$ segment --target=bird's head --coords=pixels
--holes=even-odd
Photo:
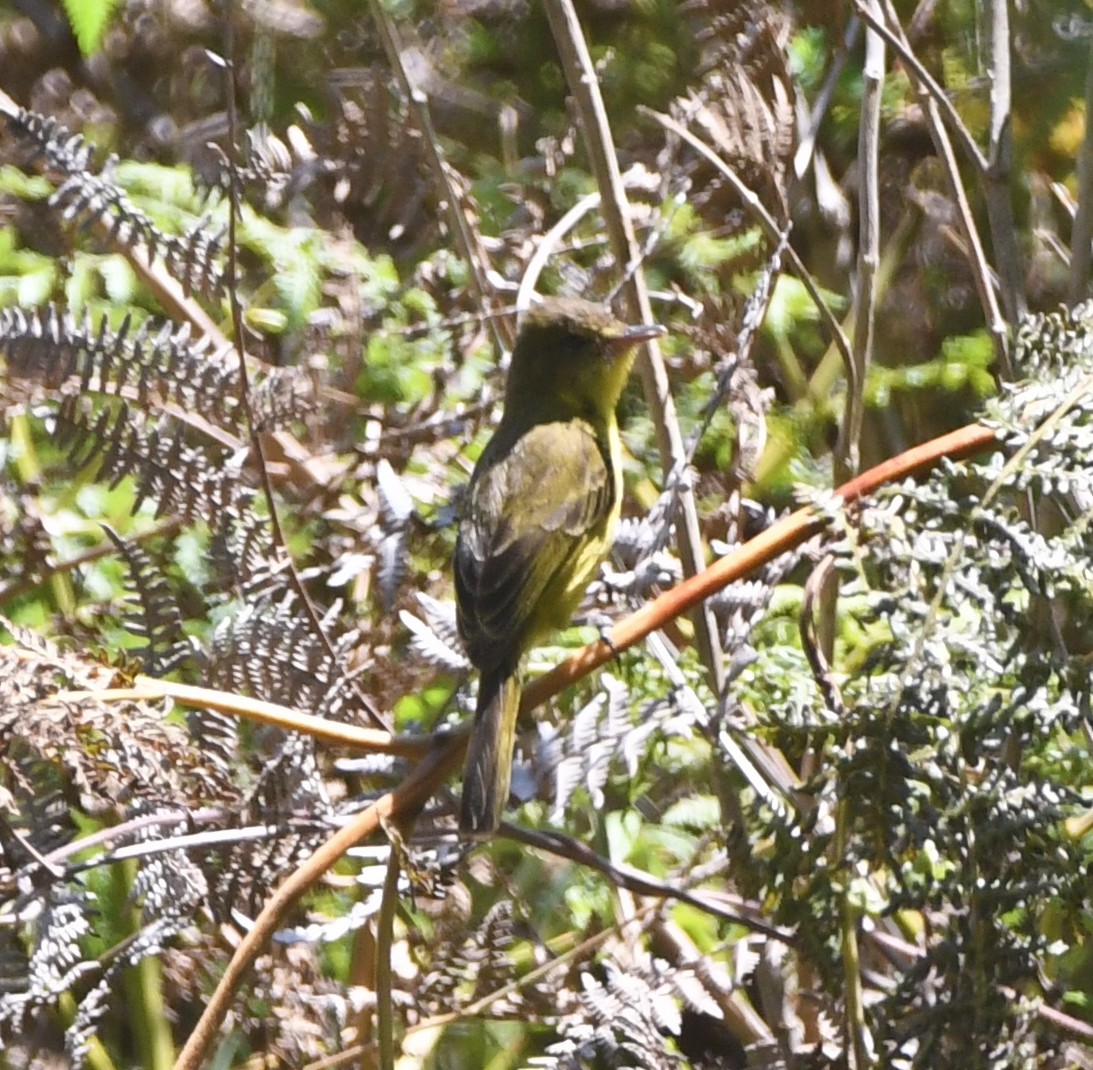
[[[626,325],[602,305],[578,298],[549,298],[528,310],[522,319],[513,353],[509,376],[509,390],[518,389],[522,395],[530,396],[533,391],[546,391],[571,397],[578,408],[597,407],[615,408],[630,370],[636,344],[665,333],[659,325]]]

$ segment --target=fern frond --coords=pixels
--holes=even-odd
[[[195,653],[183,632],[182,619],[174,593],[170,588],[160,566],[154,563],[149,553],[138,544],[124,540],[106,524],[104,529],[128,567],[130,580],[136,596],[137,613],[127,620],[129,631],[146,639],[146,644],[141,653],[144,673],[161,676],[176,670]]]
[[[241,490],[239,476],[222,450],[196,449],[184,443],[184,429],[166,419],[154,425],[143,414],[125,404],[105,405],[96,413],[77,396],[67,396],[51,419],[56,442],[68,452],[70,463],[77,469],[94,462],[98,465],[96,477],[115,486],[130,475],[136,480],[134,511],[146,498],[156,502],[156,516],[175,515],[190,521],[214,521],[235,503]]]
[[[128,315],[115,332],[104,315],[95,329],[88,313],[80,320],[52,305],[27,311],[17,307],[0,309],[0,352],[7,364],[9,375],[37,382],[54,391],[104,394],[126,398],[147,412],[170,405],[186,412],[194,412],[215,426],[240,432],[238,360],[233,349],[214,350],[208,342],[191,340],[189,324],[179,327],[147,320],[135,330]]]
[[[132,203],[125,191],[103,176],[92,172],[93,151],[80,135],[73,134],[55,120],[20,108],[16,114],[4,114],[9,128],[31,150],[33,157],[44,161],[49,172],[60,183],[50,200],[51,205],[60,208],[63,219],[84,228],[101,223],[114,241],[131,249],[142,245],[150,260],[161,258],[173,275],[181,282],[186,293],[197,292],[210,299],[218,297],[223,289],[223,276],[218,263],[222,250],[222,235],[209,235],[201,227],[181,238],[166,234]]]
[[[340,681],[339,668],[331,662],[325,646],[314,636],[294,594],[286,589],[278,600],[267,599],[243,605],[236,614],[223,620],[215,630],[208,649],[209,674],[214,686],[242,690],[259,698],[290,704],[307,711],[328,714],[325,705],[330,689]]]

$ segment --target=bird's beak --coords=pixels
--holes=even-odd
[[[620,335],[609,342],[608,348],[610,353],[620,353],[639,343],[665,335],[668,331],[664,326],[657,324],[639,324],[628,326]]]

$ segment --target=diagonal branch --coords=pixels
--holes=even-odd
[[[253,963],[289,911],[344,853],[378,831],[384,819],[398,825],[412,816],[458,768],[463,758],[468,733],[435,736],[436,745],[397,789],[387,793],[330,838],[276,890],[236,950],[205,1011],[176,1062],[174,1070],[198,1070],[214,1042],[236,992]],[[595,642],[530,685],[525,691],[521,711],[527,711],[608,661],[668,621],[690,610],[727,585],[823,530],[828,522],[822,510],[806,505],[702,572],[659,597],[613,629],[608,640]],[[924,472],[946,458],[962,458],[999,444],[993,430],[975,423],[917,447],[877,466],[840,487],[836,493],[844,508],[890,482]]]
[[[914,58],[889,0],[886,9],[896,31],[874,18],[862,0],[853,0],[859,15],[888,42],[906,63],[949,184],[950,190],[968,247],[967,255],[986,322],[1000,366],[1009,374],[1009,334],[1006,321],[999,306],[984,248],[959,171],[959,165],[941,113],[956,115],[944,91],[927,73],[921,64]],[[982,177],[987,164],[957,116],[960,139],[966,150],[975,152],[977,170]]]
[[[640,105],[639,111],[679,137],[717,169],[730,184],[745,208],[762,230],[766,238],[776,247],[782,243],[783,236],[778,224],[761,200],[741,179],[736,172],[723,158],[690,130],[670,116]],[[785,253],[795,274],[809,295],[834,344],[840,353],[849,376],[853,374],[853,360],[849,342],[842,327],[823,298],[819,286],[791,244],[785,243]]]
[[[493,315],[492,290],[486,277],[486,265],[474,232],[461,207],[462,198],[453,181],[452,170],[443,154],[438,136],[433,126],[426,95],[413,81],[403,61],[403,48],[397,29],[381,0],[371,0],[369,6],[386,55],[424,139],[427,156],[439,188],[443,192],[448,211],[449,224],[470,270],[470,278],[480,306],[485,313],[499,349],[511,348],[512,341],[510,323]]]
[[[418,809],[462,762],[466,735],[450,738],[426,757],[397,789],[384,795],[323,844],[296,870],[292,873],[268,900],[251,928],[239,943],[205,1010],[178,1057],[173,1070],[199,1070],[210,1052],[240,984],[291,908],[347,851],[377,832],[384,819],[395,820]]]
[[[822,513],[813,506],[805,506],[779,521],[702,572],[674,587],[615,626],[606,638],[589,645],[528,685],[523,696],[522,711],[529,711],[626,650],[671,619],[679,616],[725,587],[824,530],[828,523]],[[913,448],[870,469],[838,488],[833,495],[845,508],[885,485],[928,470],[945,458],[960,459],[999,445],[994,430],[974,423]]]
[[[891,47],[908,69],[913,81],[924,90],[935,101],[947,127],[954,133],[968,158],[980,174],[985,173],[988,162],[943,88],[917,58],[889,7],[889,17],[898,29],[894,30],[874,11],[867,0],[852,0],[858,16]]]

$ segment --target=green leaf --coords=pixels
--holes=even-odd
[[[99,47],[118,0],[64,0],[64,6],[82,55],[88,56],[97,51]]]

